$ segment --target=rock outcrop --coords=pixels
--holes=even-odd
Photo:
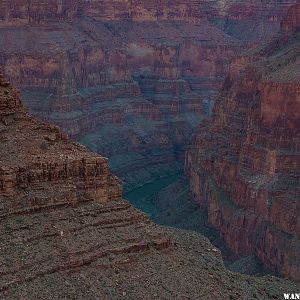
[[[212,120],[200,126],[186,157],[186,170],[190,178],[190,184],[195,201],[207,205],[210,223],[219,230],[223,238],[233,254],[238,256],[255,254],[267,267],[278,274],[300,281],[300,204],[300,155],[299,151],[300,141],[300,87],[299,83],[300,75],[299,29],[293,13],[299,9],[299,4],[291,9],[279,35],[271,44],[261,47],[252,54],[235,60],[231,67],[231,71],[225,82],[220,96],[215,107]],[[297,24],[293,31],[286,32],[286,24]]]
[[[288,9],[298,1],[296,0],[290,0],[280,1],[276,0],[264,1],[248,0],[250,1],[232,0],[227,1],[221,0],[212,1],[212,5],[207,13],[209,20],[227,33],[247,43],[256,44],[267,40],[279,30],[283,18],[285,18]]]
[[[251,0],[246,2],[239,0],[231,0],[227,1],[221,0],[195,0],[191,1],[179,0],[171,2],[164,0],[151,0],[147,1],[135,0],[127,1],[129,0],[107,1],[95,0],[91,1],[87,0],[61,0],[39,1],[35,0],[31,1],[23,0],[3,0],[0,4],[0,19],[8,23],[23,24],[25,23],[40,24],[49,20],[72,20],[77,17],[84,15],[102,21],[132,21],[136,22],[172,20],[193,22],[197,23],[204,19],[215,19],[222,18],[228,21],[237,20],[261,19],[266,25],[267,21],[275,22],[280,21],[281,17],[285,15],[286,9],[296,2],[296,0],[278,1],[279,0],[263,1],[259,1]]]
[[[103,1],[73,0],[57,0],[45,1],[10,0],[3,0],[0,5],[0,18],[6,22],[15,23],[26,23],[39,24],[54,18],[58,20],[71,20],[77,16],[84,15],[102,21],[130,20],[140,22],[149,21],[178,20],[193,22],[197,22],[206,16],[202,9],[202,1],[189,1],[179,0],[171,2],[165,0],[161,1],[157,0],[146,1],[132,0],[134,1],[121,0],[112,2],[107,0]]]
[[[288,15],[282,22],[281,26],[282,30],[289,31],[293,31],[295,28],[300,26],[300,8],[299,4],[294,6],[293,5],[293,9],[290,9],[288,13]]]
[[[7,24],[16,24],[21,25],[26,23],[39,24],[44,22],[50,19],[63,20],[71,20],[77,15],[79,8],[79,1],[65,0],[55,0],[43,1],[35,0],[31,1],[23,0],[2,0],[0,4],[0,20]]]
[[[206,16],[202,9],[202,1],[198,0],[191,1],[179,0],[170,2],[166,0],[161,1],[159,0],[142,1],[138,0],[128,1],[121,0],[117,1],[112,4],[111,1],[105,0],[107,1],[82,1],[81,5],[87,15],[99,20],[129,20],[141,22],[148,21],[178,20],[193,22],[197,22]]]
[[[224,297],[234,299],[269,298],[280,299],[284,291],[295,291],[300,288],[294,284],[275,278],[258,278],[239,275],[227,271],[222,264],[220,253],[204,238],[196,234],[158,227],[150,222],[145,215],[132,208],[127,202],[121,199],[121,187],[118,180],[109,172],[106,159],[90,152],[84,147],[70,141],[66,135],[56,128],[30,117],[20,102],[19,92],[10,86],[4,78],[0,76],[0,235],[0,298],[5,299],[88,299],[181,299],[185,298],[194,299],[204,296],[210,299]]]
[[[90,152],[81,145],[70,143],[66,135],[61,133],[58,128],[42,123],[31,118],[20,103],[18,91],[11,88],[8,82],[0,77],[1,92],[0,113],[0,138],[1,142],[0,175],[0,217],[4,218],[8,216],[47,208],[51,209],[59,206],[97,199],[101,203],[122,198],[122,188],[117,179],[109,173],[107,159]]]

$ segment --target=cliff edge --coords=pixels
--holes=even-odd
[[[217,228],[234,255],[239,256],[255,254],[267,267],[278,274],[299,281],[300,277],[300,155],[299,151],[300,143],[300,51],[299,20],[294,13],[299,11],[300,1],[291,9],[287,18],[282,24],[282,29],[276,38],[271,42],[250,53],[238,58],[232,63],[230,72],[224,84],[223,89],[215,107],[212,120],[199,127],[191,148],[186,157],[186,170],[190,178],[190,184],[195,200],[207,206],[210,223]]]

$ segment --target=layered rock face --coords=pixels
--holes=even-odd
[[[0,119],[1,141],[0,178],[1,198],[0,215],[2,219],[8,216],[43,209],[49,209],[68,204],[75,204],[82,201],[90,201],[97,198],[100,203],[122,198],[122,188],[117,179],[109,173],[106,159],[89,152],[82,145],[69,143],[66,135],[61,133],[57,128],[37,121],[29,117],[19,100],[19,92],[7,86],[1,89]]]
[[[296,0],[278,1],[274,0],[266,1],[260,1],[250,0],[246,2],[239,0],[217,0],[211,1],[212,7],[214,7],[213,13],[214,12],[216,16],[225,16],[229,19],[234,20],[242,20],[246,18],[257,18],[261,16],[266,19],[273,20],[280,20],[280,17],[285,17],[286,11],[298,1]]]
[[[65,20],[69,20],[73,19],[78,12],[79,6],[79,2],[70,0],[59,0],[41,1],[35,0],[31,1],[21,0],[2,0],[0,4],[0,20],[6,24],[13,24],[36,23],[40,23],[44,22],[49,19]]]
[[[215,28],[220,18],[224,21],[224,8],[219,1],[135,1],[83,1],[59,0],[53,1],[1,1],[0,6],[0,64],[8,78],[22,90],[26,106],[37,116],[61,127],[73,138],[93,149],[111,158],[111,167],[127,183],[126,188],[130,189],[155,177],[181,168],[183,154],[199,122],[210,114],[217,93],[228,70],[229,63],[243,48],[258,43],[253,37],[242,41],[223,32],[224,27]],[[290,2],[277,11],[277,17],[254,30],[263,39],[268,38],[276,27]],[[276,1],[266,5],[252,5],[254,12],[250,16],[243,15],[235,21],[242,25],[260,10],[271,13],[278,6]],[[234,1],[226,11],[234,12]],[[258,23],[259,16],[252,23]]]
[[[61,0],[39,1],[35,0],[31,1],[21,0],[3,0],[0,4],[0,15],[1,19],[9,23],[42,23],[50,19],[56,18],[58,20],[71,20],[75,17],[85,15],[102,21],[130,20],[139,22],[150,21],[154,21],[175,20],[193,22],[197,23],[203,19],[212,18],[221,18],[231,20],[262,19],[262,21],[278,21],[284,16],[287,8],[296,3],[296,0],[279,1],[275,0],[267,1],[259,1],[251,0],[246,2],[238,0],[205,0],[207,1],[196,0],[190,1],[178,0],[170,2],[166,0],[153,0],[149,1],[137,0],[120,0],[112,2],[107,0],[76,0]]]
[[[293,6],[293,9],[290,9],[288,13],[288,16],[283,20],[282,25],[282,30],[289,31],[293,31],[294,29],[295,28],[300,26],[300,4]]]
[[[11,81],[22,90],[26,106],[37,116],[61,127],[74,139],[111,158],[111,167],[126,183],[126,191],[159,176],[182,169],[183,154],[199,122],[210,114],[217,93],[228,70],[229,62],[246,46],[258,43],[252,38],[245,42],[224,33],[224,27],[216,28],[215,23],[220,24],[219,19],[224,20],[224,7],[217,1],[113,1],[58,0],[54,1],[1,1],[0,6],[0,64]],[[288,5],[281,6],[272,22],[255,29],[264,39],[271,35],[285,12]],[[255,12],[250,15],[243,15],[236,22],[243,24],[261,9],[271,14],[278,5],[274,2],[266,6],[254,5],[250,6]],[[226,6],[227,16],[235,9],[237,2]],[[253,23],[258,23],[259,16]]]
[[[300,212],[299,200],[300,192],[300,157],[299,153],[300,137],[300,110],[299,101],[300,97],[299,48],[299,29],[295,28],[293,33],[285,33],[286,25],[276,40],[256,51],[254,55],[237,59],[232,65],[230,74],[224,84],[222,92],[215,108],[212,120],[200,127],[186,158],[186,168],[190,178],[190,184],[195,200],[207,206],[210,221],[220,232],[226,243],[235,255],[247,255],[254,254],[270,269],[282,275],[300,281],[300,222],[299,218]],[[299,10],[299,5],[293,8],[289,16],[293,18],[293,11]],[[290,24],[294,22],[286,20],[283,24]]]
[[[196,22],[200,19],[205,17],[203,10],[201,9],[203,5],[200,0],[190,1],[178,0],[171,3],[166,0],[160,1],[156,0],[148,1],[133,0],[135,1],[121,0],[112,2],[107,0],[103,1],[99,1],[81,0],[77,1],[71,0],[31,1],[21,0],[3,0],[0,5],[0,15],[1,19],[7,22],[17,23],[20,22],[41,23],[53,18],[70,20],[79,15],[85,15],[100,20],[110,21],[117,20],[149,21],[174,20],[186,20]]]
[[[208,299],[222,296],[234,299],[258,297],[279,299],[284,291],[295,291],[300,288],[291,283],[274,278],[253,278],[228,272],[223,266],[220,254],[206,239],[196,234],[163,228],[153,224],[141,213],[134,209],[125,201],[121,199],[121,187],[117,178],[109,172],[106,159],[88,151],[85,147],[72,142],[57,128],[31,118],[21,104],[18,93],[0,74],[0,154],[0,230],[1,234],[0,247],[0,298],[5,299],[60,299],[64,298],[73,299],[166,299],[199,299],[199,295],[207,295]]]
[[[286,15],[289,8],[297,2],[297,0],[293,0],[279,1],[275,0],[267,1],[261,1],[251,0],[247,1],[233,0],[226,1],[222,0],[212,1],[212,8],[208,12],[208,17],[211,22],[221,28],[227,33],[239,39],[252,44],[268,40],[272,35],[277,33],[280,28],[281,21]]]
[[[209,115],[217,91],[221,84],[229,65],[229,61],[234,57],[241,47],[237,42],[199,17],[196,23],[191,14],[196,12],[200,3],[188,3],[184,6],[196,5],[196,9],[183,14],[185,18],[175,15],[183,4],[177,2],[171,5],[161,2],[163,14],[153,12],[156,4],[144,1],[133,3],[124,1],[119,3],[93,1],[81,2],[81,16],[78,12],[72,22],[68,23],[64,17],[47,15],[41,17],[44,21],[37,23],[29,20],[29,24],[20,26],[14,22],[2,21],[0,63],[9,79],[22,90],[25,103],[32,113],[65,129],[72,138],[111,158],[112,169],[125,180],[129,188],[136,186],[172,169],[176,172],[182,162],[183,154],[195,129],[202,117]],[[133,21],[129,21],[121,11],[132,11],[127,7],[129,3],[144,15]],[[47,6],[52,6],[52,1],[42,8],[51,11]],[[68,8],[60,10],[62,14],[68,13]],[[153,22],[156,14],[160,22]],[[73,2],[63,2],[66,7]],[[39,7],[38,11],[41,15],[44,11]],[[17,9],[18,5],[6,7]],[[140,5],[146,9],[140,10]]]
[[[81,5],[85,11],[86,14],[100,20],[124,20],[129,19],[135,21],[147,21],[176,20],[186,20],[196,22],[205,17],[202,8],[202,1],[197,0],[191,1],[178,0],[170,2],[166,0],[161,1],[157,0],[144,1],[138,0],[129,1],[123,0],[115,1],[112,5],[111,1],[106,0],[104,1],[89,1],[83,0]]]

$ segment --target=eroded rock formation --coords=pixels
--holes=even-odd
[[[66,135],[61,133],[58,128],[31,119],[19,100],[19,92],[11,88],[8,82],[2,79],[0,83],[1,87],[0,118],[0,137],[1,141],[0,176],[1,199],[0,204],[0,217],[4,218],[8,216],[46,208],[50,209],[59,206],[97,199],[101,203],[121,198],[122,188],[116,177],[112,176],[108,170],[107,159],[90,152],[81,145],[70,143]]]
[[[78,1],[72,0],[40,1],[0,1],[0,64],[8,78],[23,91],[25,103],[32,113],[61,127],[74,139],[111,158],[111,166],[126,182],[128,187],[133,187],[177,167],[174,163],[180,161],[194,131],[202,118],[210,114],[216,95],[228,70],[229,63],[241,50],[271,36],[276,29],[292,0],[278,6],[277,1],[272,1],[267,5],[263,3],[252,4],[245,10],[243,1],[232,1],[224,8],[221,1]],[[250,24],[257,24],[259,19],[260,26],[256,26],[246,40],[240,40],[241,31]],[[222,25],[227,18],[233,19],[239,29],[230,30]],[[240,12],[238,18],[231,17],[237,6]]]
[[[287,10],[298,1],[296,0],[290,0],[280,1],[276,0],[264,1],[248,0],[250,1],[230,0],[217,0],[212,2],[213,4],[211,8],[208,12],[208,16],[209,20],[227,33],[245,42],[255,43],[267,40],[280,29],[281,21],[286,15]]]
[[[299,23],[295,19],[293,12],[298,11],[300,2],[290,12],[279,35],[272,43],[259,48],[251,55],[241,57],[233,62],[230,73],[224,84],[221,94],[215,107],[212,120],[200,126],[186,158],[186,167],[195,200],[207,206],[210,221],[220,232],[226,243],[234,255],[249,255],[254,254],[270,269],[277,273],[295,280],[300,280],[300,173],[300,156],[299,152],[300,140],[300,81]],[[287,24],[293,24],[294,28],[287,31]]]
[[[223,45],[215,47],[215,41],[203,44],[199,41],[184,41],[186,33],[190,31],[201,39],[206,30],[213,30],[208,24],[202,28],[182,23],[177,28],[170,24],[162,24],[153,28],[144,23],[135,24],[125,23],[100,24],[93,21],[81,20],[76,27],[64,24],[60,29],[56,25],[46,29],[42,27],[25,27],[14,30],[10,27],[3,28],[1,61],[4,69],[10,80],[23,90],[26,104],[33,113],[62,127],[74,138],[83,142],[91,148],[112,158],[114,169],[121,175],[130,172],[122,165],[136,165],[136,169],[147,169],[146,164],[156,166],[154,152],[164,154],[160,161],[171,162],[181,156],[200,117],[208,111],[217,89],[220,85],[229,61],[235,55],[236,49],[215,29],[214,38],[223,40]],[[118,127],[120,136],[113,136],[104,144],[102,137],[107,135],[105,126],[111,128]],[[172,32],[174,36],[164,43],[161,38],[166,32]],[[126,140],[119,148],[115,146],[122,137]],[[220,53],[224,53],[224,59],[220,60]],[[122,46],[122,40],[127,41],[127,45]],[[19,33],[23,36],[22,41],[18,37]],[[127,47],[122,50],[115,47]],[[35,43],[35,50],[30,46]],[[68,31],[68,39],[64,36]],[[32,31],[28,36],[27,30]]]
[[[224,268],[219,251],[212,246],[206,239],[196,234],[161,228],[151,223],[144,214],[132,208],[128,203],[121,199],[121,187],[117,178],[110,174],[106,159],[90,152],[84,147],[72,142],[57,128],[31,118],[21,104],[18,91],[12,88],[4,78],[0,75],[0,235],[0,298],[5,299],[63,299],[162,299],[199,299],[199,295],[204,295],[209,299],[224,297],[233,299],[268,298],[280,299],[283,292],[299,289],[296,285],[276,278],[254,278],[231,273]]]

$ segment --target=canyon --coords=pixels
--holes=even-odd
[[[280,299],[284,291],[295,291],[299,288],[296,284],[273,277],[256,278],[229,272],[223,265],[220,252],[205,238],[195,233],[160,227],[154,224],[142,213],[133,208],[129,203],[122,199],[122,188],[118,179],[109,172],[107,159],[89,151],[86,147],[72,141],[56,127],[35,119],[30,116],[20,101],[20,92],[10,86],[9,82],[0,74],[0,138],[1,142],[0,175],[0,230],[1,234],[0,247],[0,298],[5,299],[142,299],[196,299],[203,297],[210,299],[223,297],[233,299],[267,298]]]
[[[264,2],[250,1],[247,5],[241,1],[132,1],[76,1],[66,0],[38,1],[0,1],[0,66],[9,80],[21,90],[24,102],[32,114],[65,130],[70,137],[86,145],[91,149],[110,158],[110,167],[125,182],[125,191],[129,191],[160,176],[172,175],[182,171],[184,154],[199,123],[210,115],[217,94],[228,71],[230,62],[243,50],[271,37],[278,29],[282,18],[294,1],[270,1]],[[244,34],[247,28],[251,28],[251,34]]]
[[[186,172],[190,178],[190,185],[195,201],[207,207],[209,221],[220,233],[233,255],[255,255],[271,270],[280,275],[300,281],[300,239],[299,222],[300,208],[299,204],[300,188],[300,155],[299,151],[300,141],[300,84],[300,54],[299,15],[300,1],[290,11],[287,17],[282,23],[281,31],[272,41],[234,60],[215,106],[212,119],[199,125],[191,147],[186,156]]]
[[[61,291],[69,284],[79,293],[76,280],[89,287],[92,295],[116,299],[124,297],[118,271],[126,278],[126,285],[135,287],[131,298],[140,294],[143,287],[153,296],[152,288],[140,282],[157,272],[157,267],[161,261],[169,282],[179,280],[167,270],[179,270],[183,264],[182,274],[188,274],[191,286],[179,299],[199,297],[199,292],[219,298],[220,293],[240,299],[282,297],[281,288],[275,288],[274,295],[267,290],[260,296],[245,284],[245,275],[235,275],[224,269],[220,253],[201,236],[172,229],[164,229],[151,223],[145,215],[137,211],[122,199],[122,185],[128,199],[158,223],[203,232],[224,252],[229,251],[233,259],[254,254],[272,273],[300,281],[299,236],[299,62],[299,5],[296,0],[278,1],[199,0],[191,1],[124,1],[53,0],[49,1],[3,0],[0,4],[0,67],[7,79],[20,89],[25,106],[36,119],[31,119],[20,102],[18,93],[3,81],[5,105],[3,103],[1,140],[6,146],[2,150],[0,187],[3,192],[0,209],[3,220],[3,234],[7,242],[12,231],[17,234],[12,247],[18,247],[19,240],[30,243],[29,235],[37,236],[28,246],[33,253],[24,263],[18,257],[25,247],[23,243],[14,256],[6,246],[2,256],[17,262],[2,273],[5,283],[0,290],[21,294],[25,291],[34,290],[34,285],[45,286],[44,275],[54,284],[45,291],[54,293],[57,273],[61,274]],[[205,249],[209,249],[209,260],[213,261],[218,274],[217,285],[226,285],[229,279],[236,280],[239,295],[234,295],[220,287],[214,291],[208,280],[216,274],[199,275],[207,262]],[[251,278],[251,284],[266,284],[268,289],[284,281],[267,278]],[[101,269],[101,276],[111,276],[121,287],[109,281],[103,291],[99,286],[96,269]],[[155,294],[169,297],[186,284],[172,285],[173,292],[159,285]],[[48,241],[53,248],[46,256],[38,250]],[[178,179],[184,167],[192,193],[187,190],[187,183]],[[156,189],[157,182],[166,184],[144,198],[140,196],[148,189]],[[108,236],[103,245],[96,244],[94,237]],[[205,292],[195,289],[192,284],[207,285]],[[161,277],[156,273],[153,282],[156,286]],[[66,135],[90,149],[69,141]],[[188,256],[196,257],[193,263],[185,262]],[[66,279],[75,270],[81,275]],[[109,167],[119,178],[110,174]],[[42,262],[41,272],[36,266]],[[100,157],[90,150],[109,158]],[[62,255],[55,256],[62,249]],[[64,135],[56,126],[64,130]]]

